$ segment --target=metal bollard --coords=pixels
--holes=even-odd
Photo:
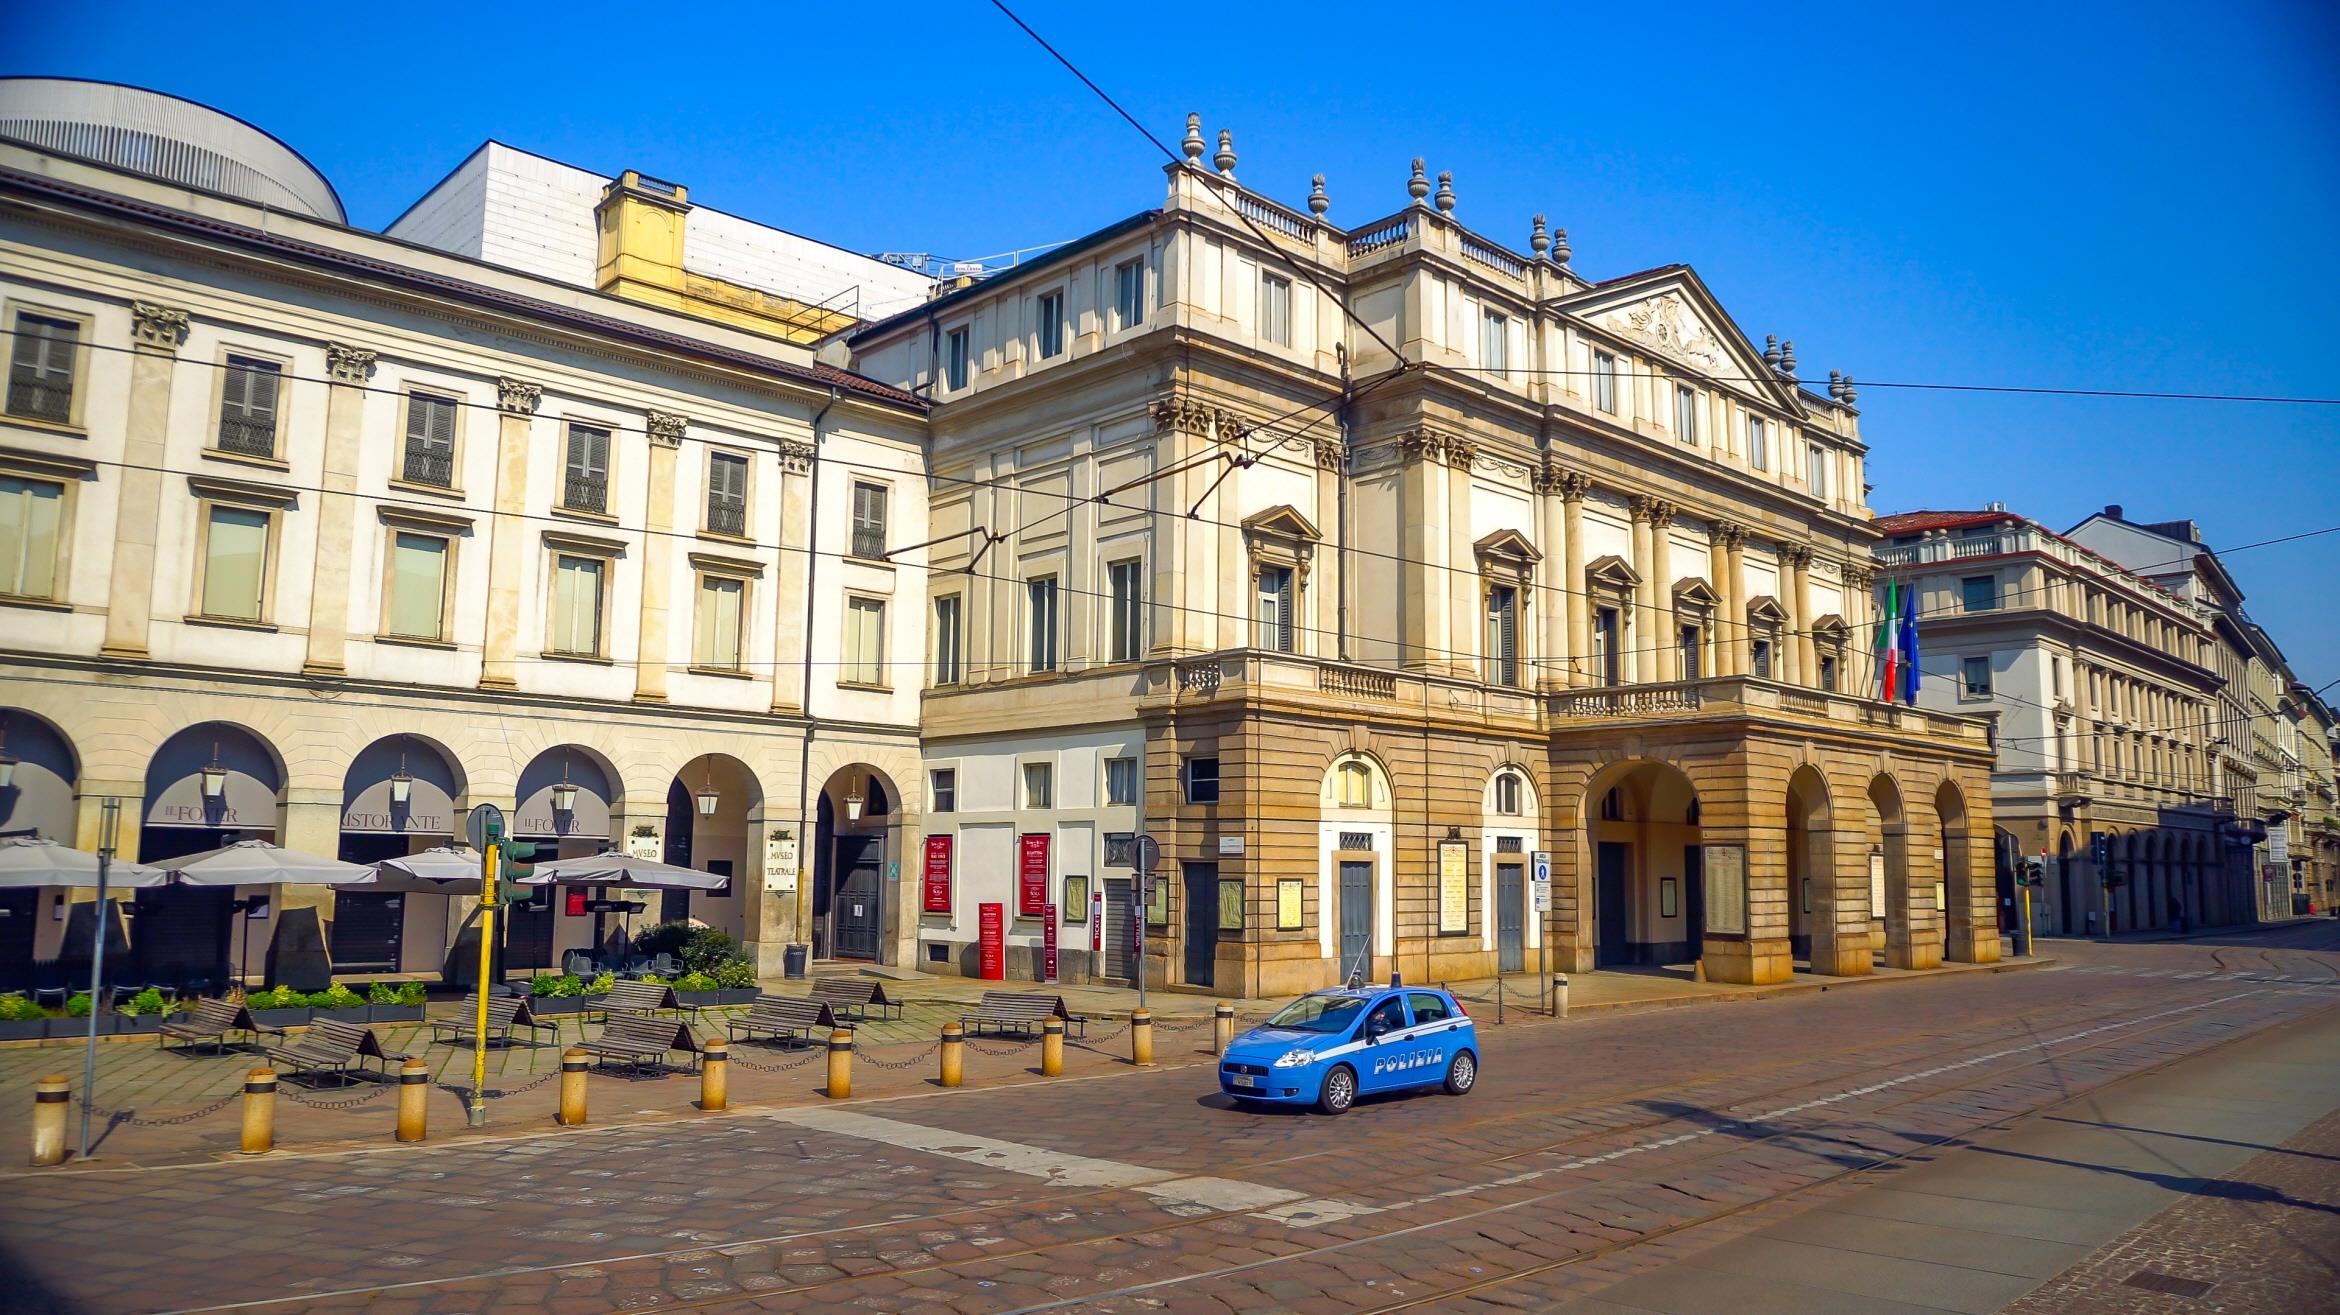
[[[560,1093],[557,1121],[561,1126],[583,1126],[587,1120],[587,1074],[590,1060],[586,1052],[572,1047],[563,1053],[561,1064]]]
[[[1497,979],[1497,1011],[1496,1022],[1499,1026],[1505,1023],[1505,1012],[1506,996],[1504,979],[1499,975]]]
[[[827,1080],[824,1095],[830,1099],[847,1099],[851,1093],[851,1077],[854,1034],[850,1028],[840,1028],[832,1033],[828,1041]]]
[[[404,1143],[421,1143],[427,1138],[427,1106],[430,1076],[427,1065],[421,1058],[410,1058],[404,1061],[398,1079],[399,1083],[395,1140]]]
[[[1231,1044],[1234,1032],[1233,1025],[1234,1010],[1232,1004],[1220,1003],[1214,1008],[1214,1054],[1223,1055]]]
[[[1044,1019],[1043,1028],[1041,1072],[1043,1077],[1055,1077],[1062,1075],[1065,1021],[1057,1018]]]
[[[1554,977],[1555,1016],[1564,1019],[1568,1017],[1568,997],[1569,983],[1564,974]]]
[[[42,1076],[36,1083],[32,1121],[32,1164],[36,1166],[55,1166],[66,1159],[66,1131],[71,1101],[70,1081],[65,1075]]]
[[[1132,1039],[1132,1064],[1138,1066],[1149,1066],[1153,1064],[1153,1017],[1148,1009],[1138,1009],[1131,1014],[1130,1027]]]
[[[728,1046],[726,1039],[714,1038],[706,1041],[703,1045],[701,1067],[701,1094],[699,1106],[703,1112],[718,1112],[727,1109]]]
[[[964,1028],[961,1023],[954,1021],[945,1024],[941,1031],[939,1084],[947,1089],[960,1086],[963,1079]]]
[[[273,1148],[274,1115],[278,1083],[277,1075],[271,1068],[259,1067],[248,1071],[243,1091],[240,1151],[248,1155],[268,1154]]]

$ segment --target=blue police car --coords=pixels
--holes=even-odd
[[[1220,1062],[1221,1091],[1241,1101],[1315,1105],[1329,1115],[1346,1111],[1360,1096],[1437,1086],[1459,1096],[1475,1085],[1479,1059],[1475,1026],[1460,1002],[1443,989],[1391,985],[1330,988],[1300,997],[1263,1023],[1234,1039]]]

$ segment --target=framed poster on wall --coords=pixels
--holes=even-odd
[[[1744,935],[1748,928],[1744,846],[1733,845],[1707,845],[1702,848],[1705,884],[1704,919],[1709,933]]]
[[[1018,916],[1043,917],[1048,901],[1049,853],[1051,836],[1045,832],[1019,836]]]
[[[1464,934],[1469,930],[1469,894],[1470,872],[1469,847],[1465,841],[1449,840],[1439,844],[1438,930],[1441,935]]]
[[[1090,879],[1087,875],[1069,875],[1063,879],[1064,893],[1062,908],[1063,921],[1068,924],[1082,924],[1088,915]]]
[[[922,912],[947,915],[953,911],[952,868],[952,835],[928,835],[925,844],[922,884]]]

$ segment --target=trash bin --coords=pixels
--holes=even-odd
[[[809,946],[801,943],[789,943],[784,950],[784,975],[787,980],[802,980],[806,979],[809,956]]]

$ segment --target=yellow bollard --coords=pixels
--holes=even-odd
[[[563,1126],[583,1126],[587,1120],[587,1075],[590,1057],[583,1050],[572,1048],[564,1052],[561,1063],[560,1094],[557,1122]]]
[[[1693,981],[1698,982],[1706,982],[1707,978],[1703,957],[1694,960]]]
[[[1234,1033],[1233,1022],[1234,1010],[1232,1004],[1221,1003],[1215,1006],[1214,1015],[1214,1054],[1223,1055],[1231,1044]]]
[[[961,1085],[963,1078],[964,1029],[961,1023],[952,1020],[942,1027],[940,1053],[940,1086],[953,1088]]]
[[[275,1071],[265,1066],[248,1071],[243,1091],[240,1151],[248,1155],[268,1154],[273,1149],[273,1128],[278,1079]]]
[[[1130,1028],[1132,1039],[1132,1064],[1138,1066],[1149,1066],[1153,1064],[1153,1018],[1149,1010],[1140,1009],[1133,1012],[1130,1019]]]
[[[398,1080],[399,1086],[395,1140],[404,1143],[421,1143],[427,1138],[427,1103],[429,1092],[429,1068],[422,1059],[410,1057],[403,1063]]]
[[[65,1075],[42,1076],[36,1083],[32,1121],[32,1164],[36,1166],[55,1166],[66,1159],[66,1131],[71,1100],[70,1081]]]
[[[833,1032],[828,1042],[827,1079],[824,1094],[829,1099],[844,1099],[850,1097],[852,1060],[854,1045],[854,1034],[850,1028],[840,1028]]]
[[[709,1039],[703,1046],[701,1069],[701,1082],[702,1088],[699,1106],[704,1112],[718,1112],[727,1109],[728,1045],[724,1039]]]
[[[1043,1022],[1041,1074],[1045,1077],[1056,1077],[1062,1075],[1065,1026],[1064,1019],[1050,1018]]]

